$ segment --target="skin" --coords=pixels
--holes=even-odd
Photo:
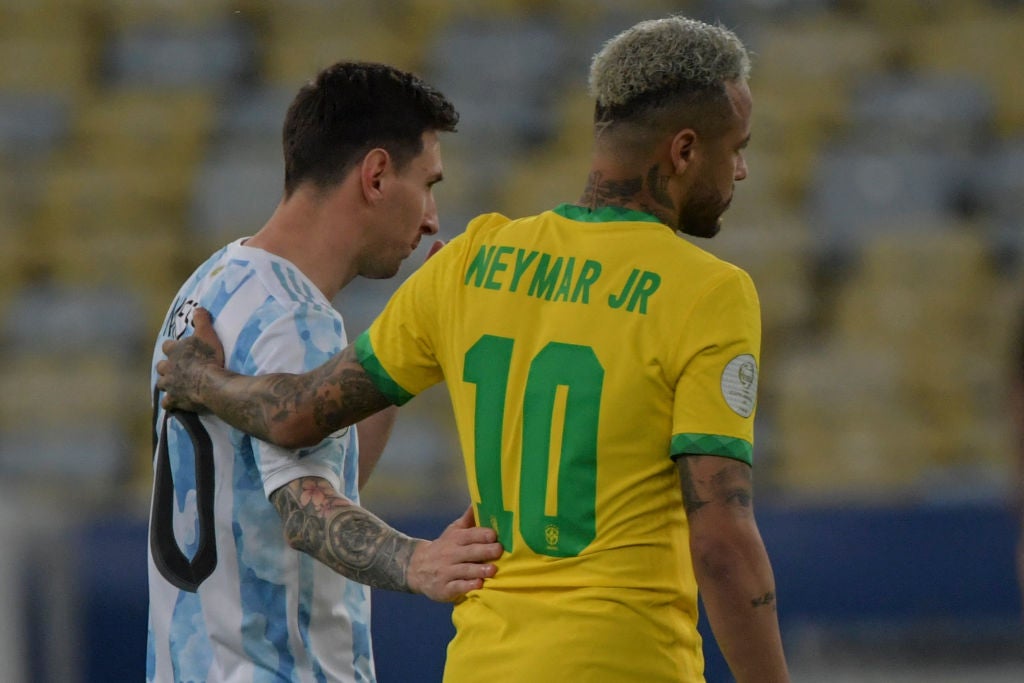
[[[393,529],[372,514],[338,494],[328,481],[318,477],[305,477],[293,481],[272,493],[271,501],[283,519],[285,535],[291,547],[309,554],[348,578],[378,588],[423,594],[437,601],[452,601],[469,591],[480,588],[484,577],[493,576],[493,566],[484,563],[502,552],[490,529],[475,527],[471,507],[447,528],[435,542],[413,539]]]
[[[337,187],[320,188],[308,183],[300,184],[277,208],[265,225],[245,245],[280,255],[293,263],[331,300],[354,277],[387,278],[396,274],[403,261],[416,249],[422,237],[437,234],[438,220],[433,188],[443,177],[438,135],[429,131],[423,134],[423,152],[399,168],[385,149],[371,149]],[[293,481],[271,494],[271,501],[280,512],[290,546],[314,557],[345,576],[374,587],[418,593],[439,601],[450,601],[483,585],[483,580],[494,576],[502,549],[492,529],[475,527],[471,513],[464,514],[434,541],[408,538],[339,493],[324,478],[304,477]],[[363,398],[360,411],[360,487],[365,483],[382,452],[397,411],[374,388],[373,395]],[[201,309],[192,312],[196,329],[217,343],[192,346],[192,358],[224,365],[223,353],[207,312]],[[340,408],[330,400],[318,401],[316,411],[321,420],[334,421]],[[288,405],[275,406],[277,420],[291,415]],[[373,387],[364,377],[360,387]],[[282,397],[280,386],[269,389]]]
[[[746,681],[783,682],[789,680],[778,623],[774,579],[769,560],[754,517],[751,468],[744,463],[722,457],[689,455],[678,458],[677,463],[690,530],[690,548],[699,588],[712,630],[736,680],[741,683]]]
[[[625,207],[652,214],[674,230],[700,237],[713,237],[721,228],[721,217],[731,202],[736,182],[746,179],[748,171],[743,153],[750,140],[752,100],[747,83],[728,83],[726,88],[731,108],[732,123],[723,134],[709,138],[703,137],[692,128],[673,130],[651,144],[637,143],[633,131],[612,129],[599,135],[591,172],[579,204],[595,209],[607,206]],[[632,149],[642,145],[643,153]]]
[[[684,454],[676,460],[690,531],[690,548],[699,587],[714,634],[738,683],[783,683],[789,680],[777,618],[775,585],[770,562],[754,518],[751,467],[729,458]],[[168,359],[158,365],[160,388],[169,392],[164,405],[189,409],[209,408],[238,428],[279,443],[305,445],[388,404],[365,373],[351,346],[319,368],[303,375],[236,376],[220,367],[219,344],[206,316],[196,316],[196,332],[191,338],[163,346]],[[746,83],[728,83],[730,121],[717,136],[703,137],[690,127],[669,130],[649,144],[628,144],[613,130],[600,133],[581,204],[595,209],[610,205],[648,212],[676,231],[710,238],[720,230],[721,218],[732,199],[735,183],[748,176],[743,151],[750,139],[752,100]]]

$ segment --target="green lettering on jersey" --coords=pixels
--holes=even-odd
[[[552,265],[548,268],[551,258],[550,254],[542,254],[539,261],[528,291],[529,295],[547,300],[551,300],[552,295],[560,273],[563,261],[563,257],[557,257]]]
[[[623,290],[617,295],[609,295],[608,300],[608,305],[612,308],[618,309],[627,301],[628,295],[631,291],[638,275],[639,271],[638,269],[633,269],[628,278]]]
[[[469,285],[471,277],[475,277],[475,281],[473,284],[477,287],[483,286],[485,276],[489,269],[490,263],[495,251],[495,246],[482,245],[473,260],[470,264],[466,272],[464,284]]]
[[[566,262],[566,266],[562,276],[561,282],[552,300],[557,301],[568,301],[573,281],[575,261],[575,257],[569,257]]]
[[[589,291],[590,287],[599,277],[601,273],[602,267],[600,263],[596,261],[588,259],[583,264],[580,275],[570,301],[575,302],[579,301],[585,304],[589,303]]]
[[[641,276],[627,306],[627,311],[633,312],[639,305],[639,312],[646,315],[647,309],[647,300],[660,287],[661,277],[655,272],[645,271]]]
[[[505,271],[509,265],[503,262],[502,258],[513,252],[515,248],[508,246],[501,246],[497,248],[491,261],[484,287],[490,289],[497,290],[501,290],[501,283],[495,280],[496,274]]]
[[[475,386],[473,467],[480,500],[476,507],[479,524],[493,528],[506,552],[514,551],[514,523],[531,551],[550,557],[573,557],[585,550],[596,538],[598,436],[605,369],[591,347],[549,341],[530,361],[525,386],[512,385],[510,398],[509,376],[515,343],[511,338],[484,335],[466,352],[463,380]],[[505,404],[511,398],[514,406],[521,399],[522,445],[516,453],[504,453]],[[517,490],[518,516],[506,507],[505,492]]]
[[[524,249],[518,249],[516,253],[515,265],[509,291],[516,292],[521,278],[527,269],[537,257],[539,252],[535,251],[526,252]]]
[[[642,314],[647,314],[647,302],[650,296],[659,288],[661,281],[660,275],[650,271],[644,271],[634,268],[630,274],[621,292],[616,295],[609,295],[607,304],[612,308],[618,309],[625,305],[626,310],[630,312],[637,311]]]

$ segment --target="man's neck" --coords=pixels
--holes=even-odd
[[[246,246],[261,249],[291,262],[331,301],[355,275],[355,265],[351,257],[354,249],[343,249],[331,233],[321,222],[323,218],[322,207],[293,197],[286,202],[282,202],[257,234],[246,242]]]
[[[618,170],[610,171],[595,164],[589,175],[586,187],[579,201],[581,205],[594,210],[609,206],[630,209],[651,214],[670,227],[676,229],[675,208],[671,199],[665,190],[667,178],[659,173],[658,165],[653,165],[645,172],[638,171],[634,172]]]

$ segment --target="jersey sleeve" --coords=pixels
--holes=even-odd
[[[316,305],[301,305],[289,310],[282,310],[266,316],[273,321],[265,324],[254,323],[240,334],[238,348],[248,355],[242,363],[245,374],[264,374],[276,372],[300,373],[316,368],[340,351],[344,338],[344,329],[339,316]],[[345,428],[312,447],[296,451],[282,448],[255,438],[250,438],[254,456],[266,495],[295,479],[307,476],[317,476],[328,480],[340,493],[345,493],[342,473],[346,449],[354,447],[355,441],[348,433],[355,428]],[[251,338],[251,343],[243,343],[246,336]]]
[[[744,271],[732,267],[708,286],[685,321],[685,342],[682,346],[688,354],[675,387],[671,449],[672,458],[684,455],[713,455],[733,458],[752,464],[753,428],[756,405],[761,332],[760,306],[753,282]]]
[[[406,280],[393,295],[381,313],[366,331],[355,342],[357,357],[376,385],[395,405],[402,405],[421,392],[444,379],[440,361],[442,337],[440,333],[442,315],[451,310],[445,308],[445,274],[458,266],[463,252],[464,240],[460,236],[441,249]]]

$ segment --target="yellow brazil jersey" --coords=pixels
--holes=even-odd
[[[590,210],[566,204],[538,216],[514,220],[493,213],[479,217],[401,286],[378,319],[356,342],[360,359],[381,389],[399,405],[440,380],[448,383],[461,442],[469,489],[480,523],[496,528],[505,550],[495,577],[454,607],[456,635],[449,648],[445,679],[448,683],[569,681],[573,683],[615,681],[703,681],[701,643],[697,628],[697,591],[688,548],[688,531],[674,455],[709,454],[750,462],[760,336],[759,303],[751,280],[743,271],[692,245],[650,215],[623,209]]]

